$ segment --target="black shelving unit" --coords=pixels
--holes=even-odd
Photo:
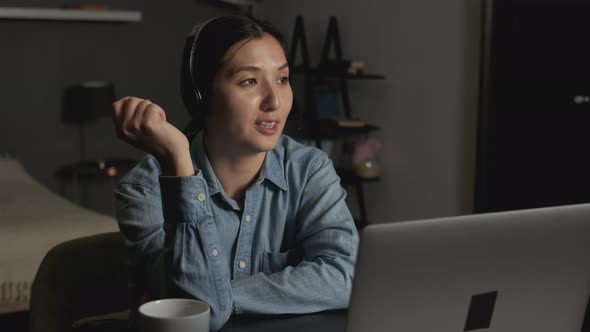
[[[315,68],[311,68],[308,72],[312,75],[326,77],[339,77],[343,75],[340,73],[336,70],[325,69]],[[367,74],[354,74],[344,73],[344,77],[347,79],[372,80],[370,79],[379,80],[385,79],[385,75]],[[301,66],[297,66],[291,70],[292,73],[299,74],[303,74],[307,71]]]
[[[367,124],[349,126],[341,124],[337,121],[319,119],[311,123],[306,124],[306,128],[304,134],[317,140],[331,140],[349,137],[366,135],[373,131],[379,130],[378,126]]]
[[[367,135],[372,131],[379,130],[378,126],[369,124],[353,119],[348,90],[348,80],[364,80],[385,79],[384,75],[368,74],[364,73],[352,74],[347,71],[348,63],[343,56],[337,20],[334,16],[330,17],[319,65],[315,69],[311,66],[306,35],[302,16],[297,16],[289,55],[289,62],[292,68],[292,74],[303,75],[303,89],[304,99],[302,117],[304,125],[302,130],[297,134],[301,138],[313,140],[318,148],[322,148],[322,141],[342,139]],[[319,115],[319,111],[315,102],[316,93],[314,87],[329,82],[335,86],[341,96],[342,114],[342,119],[322,119]],[[363,187],[363,183],[379,181],[379,178],[366,178],[358,176],[352,168],[337,168],[336,170],[340,177],[343,185],[355,187],[360,216],[355,221],[357,227],[361,228],[368,224],[368,219]],[[296,65],[297,51],[301,51],[301,64]],[[329,55],[333,46],[335,57],[331,59]]]

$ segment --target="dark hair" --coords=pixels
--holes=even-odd
[[[184,105],[191,116],[191,121],[185,130],[187,135],[196,133],[202,129],[208,112],[209,112],[213,81],[216,75],[229,59],[226,55],[228,50],[236,43],[245,40],[262,38],[264,33],[271,35],[279,42],[284,50],[284,43],[283,36],[279,30],[269,22],[245,16],[222,16],[210,20],[187,37],[183,53],[181,72],[181,92]],[[192,61],[193,70],[191,79],[190,61],[194,43],[195,43]],[[200,102],[196,96],[194,89],[198,89],[203,98]]]

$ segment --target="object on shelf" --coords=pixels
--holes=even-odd
[[[342,117],[341,110],[339,103],[339,97],[337,89],[333,88],[328,85],[320,85],[314,89],[315,101],[315,106],[317,110],[318,114],[318,118],[323,119],[337,119]]]
[[[367,179],[379,178],[381,174],[381,167],[379,163],[375,160],[368,159],[370,160],[364,160],[354,166],[355,173],[362,178],[369,178]]]
[[[365,62],[361,61],[351,61],[348,66],[347,73],[351,75],[362,75],[364,72],[365,66]]]
[[[317,129],[324,130],[356,130],[360,129],[364,132],[366,132],[379,129],[379,127],[369,124],[363,121],[357,120],[353,120],[343,119],[339,120],[331,119],[320,119],[316,121],[316,125]],[[349,133],[354,135],[354,132],[348,131]]]
[[[366,178],[376,178],[380,177],[381,169],[379,162],[377,160],[377,155],[383,146],[383,142],[379,139],[375,137],[366,137],[357,142],[354,146],[352,156],[352,161],[355,171],[358,176]]]
[[[364,127],[368,125],[366,122],[358,120],[339,120],[338,119],[337,124],[339,127],[350,127],[355,128]]]

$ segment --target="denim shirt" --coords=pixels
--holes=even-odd
[[[115,204],[118,222],[129,252],[133,272],[152,296],[159,297],[182,296],[198,298],[211,306],[211,330],[219,330],[233,313],[284,314],[306,313],[348,307],[358,243],[358,235],[350,212],[345,202],[346,194],[327,154],[316,148],[303,145],[284,135],[280,139],[276,147],[267,153],[258,178],[246,191],[243,207],[225,193],[209,162],[203,146],[202,135],[197,135],[190,148],[196,175],[183,177],[163,176],[157,160],[149,154],[119,182],[115,190]]]

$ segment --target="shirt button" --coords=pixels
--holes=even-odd
[[[242,261],[239,262],[239,266],[242,270],[243,269],[246,267],[246,262]]]
[[[197,195],[197,199],[202,202],[206,200],[206,195],[204,193],[200,193]]]
[[[212,255],[214,256],[218,256],[219,252],[217,249],[213,249],[212,251]]]
[[[251,216],[250,215],[246,215],[245,220],[248,224],[249,223],[251,222]]]

